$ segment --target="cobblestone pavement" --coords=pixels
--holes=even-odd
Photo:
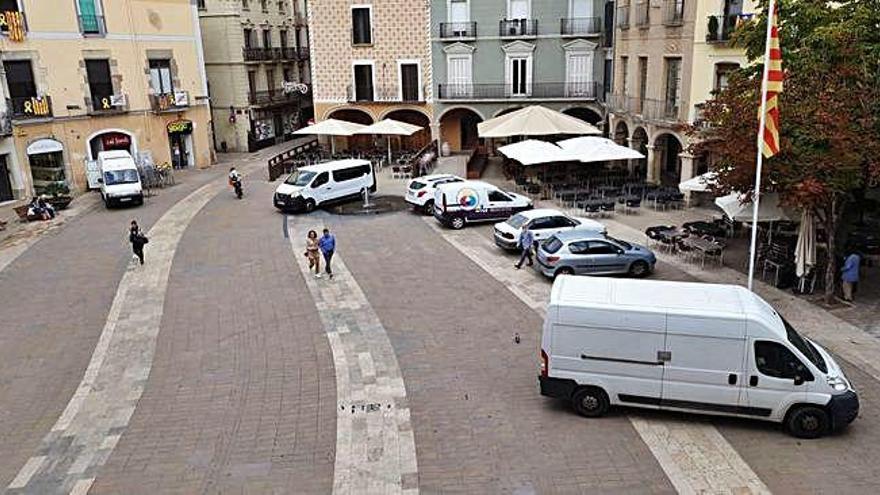
[[[573,414],[568,407],[540,397],[536,388],[541,317],[498,282],[436,234],[420,217],[407,213],[368,218],[336,217],[327,220],[339,241],[339,251],[385,327],[396,352],[407,387],[418,460],[420,492],[431,493],[669,493],[675,490],[648,449],[624,415],[614,415],[601,421],[587,421]],[[515,333],[520,334],[521,344],[514,343]]]

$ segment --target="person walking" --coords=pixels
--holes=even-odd
[[[310,270],[314,269],[314,274],[315,278],[321,278],[320,267],[320,251],[319,240],[316,231],[310,230],[307,235],[305,256],[309,259],[309,268]]]
[[[523,224],[519,237],[518,244],[521,250],[520,260],[514,265],[516,269],[520,269],[523,263],[527,259],[528,261],[528,266],[533,266],[533,260],[531,251],[534,241],[534,237],[530,230],[528,230],[527,226]]]
[[[139,226],[135,220],[132,220],[130,225],[129,240],[132,246],[132,250],[134,254],[139,260],[140,264],[144,265],[144,245],[149,242],[147,237],[141,233]]]
[[[843,299],[848,302],[852,302],[854,290],[859,280],[859,274],[861,258],[857,251],[850,249],[849,254],[845,259],[841,274],[843,294]]]
[[[318,242],[319,247],[323,255],[325,263],[325,270],[331,280],[333,276],[331,265],[331,261],[336,248],[336,239],[334,235],[330,233],[330,229],[326,228],[323,231],[323,235]]]

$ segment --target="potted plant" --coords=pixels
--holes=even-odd
[[[62,210],[67,208],[71,202],[73,198],[69,195],[70,191],[67,185],[62,182],[52,182],[43,189],[44,194],[48,195],[47,201],[57,210]]]

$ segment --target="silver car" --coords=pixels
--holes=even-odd
[[[611,237],[606,235],[573,230],[554,235],[539,245],[537,252],[537,262],[534,267],[549,278],[562,274],[597,275],[625,274],[636,277],[648,276],[654,269],[656,257],[648,248]]]

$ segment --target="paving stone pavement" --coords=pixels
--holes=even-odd
[[[388,333],[406,383],[418,458],[419,488],[422,493],[465,494],[513,493],[671,493],[675,490],[650,452],[626,418],[616,413],[600,421],[586,421],[571,412],[568,406],[541,397],[536,390],[541,317],[472,261],[444,240],[417,216],[405,212],[374,217],[333,217],[326,220],[337,235],[342,256]],[[516,332],[521,335],[521,344],[513,342]]]
[[[314,230],[320,234],[325,225],[317,214],[288,221],[291,247],[317,307],[332,351],[337,385],[337,433],[333,494],[389,494],[396,493],[415,494],[419,492],[416,452],[405,383],[393,349],[383,326],[355,279],[347,268],[341,253],[335,254],[332,260],[333,278],[315,279],[303,255],[307,231]]]

